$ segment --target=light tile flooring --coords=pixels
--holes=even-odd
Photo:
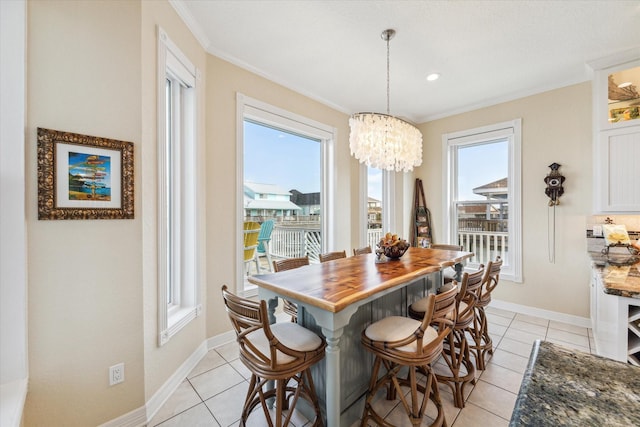
[[[493,427],[508,426],[523,374],[526,368],[532,345],[537,338],[586,352],[594,348],[592,335],[589,329],[489,307],[487,311],[490,332],[494,341],[495,351],[485,371],[477,371],[478,380],[475,386],[469,385],[465,388],[466,406],[462,409],[455,408],[449,386],[440,385],[447,423],[451,427]],[[212,349],[189,375],[148,424],[148,426],[175,427],[212,426],[219,427],[238,426],[250,374],[239,359],[236,343],[231,343]],[[387,412],[386,420],[399,427],[410,426],[399,401],[389,402],[381,398],[378,404]],[[435,413],[434,405],[429,402],[426,416],[423,425],[429,425]],[[258,412],[254,414],[250,419],[252,426],[267,425]],[[304,427],[307,420],[300,419],[294,421],[295,427]]]

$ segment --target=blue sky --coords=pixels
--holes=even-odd
[[[320,192],[321,186],[320,158],[321,154],[319,141],[313,140],[245,121],[244,128],[244,181],[266,184],[275,184],[287,190],[295,189],[303,193]]]
[[[458,150],[458,195],[460,200],[480,200],[485,198],[474,194],[472,189],[490,183],[508,176],[508,145],[507,141],[500,142],[470,146],[464,147]]]
[[[319,141],[310,139],[275,129],[244,121],[244,181],[277,185],[287,190],[295,189],[303,193],[319,192],[321,188],[321,178],[320,163],[321,149]],[[507,176],[507,141],[499,143],[477,145],[461,148],[458,153],[459,187],[459,195],[461,200],[483,199],[473,194],[472,189]],[[368,195],[381,201],[382,193],[382,170],[368,168],[369,182]]]
[[[304,193],[319,192],[321,188],[320,158],[321,154],[319,141],[313,140],[272,128],[245,121],[244,128],[244,180],[252,182],[267,184],[275,184],[287,190],[295,189]],[[381,201],[382,194],[382,170],[369,168],[369,195]]]

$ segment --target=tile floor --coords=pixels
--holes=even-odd
[[[455,408],[449,386],[440,385],[447,423],[451,427],[493,427],[508,426],[523,374],[526,368],[532,344],[537,338],[586,352],[594,348],[591,330],[540,318],[489,307],[487,311],[490,332],[494,341],[495,351],[485,371],[477,371],[478,380],[475,386],[469,385],[465,388],[466,406],[462,409]],[[212,349],[184,381],[148,424],[148,426],[174,427],[212,426],[219,427],[238,426],[240,413],[248,386],[249,372],[240,361],[235,342]],[[398,427],[410,426],[399,401],[391,402],[380,399],[379,404],[387,414],[386,419]],[[429,403],[423,426],[429,425],[436,412],[433,404]],[[257,412],[250,420],[252,426],[267,425]],[[303,418],[294,421],[295,427],[304,427],[307,422]]]

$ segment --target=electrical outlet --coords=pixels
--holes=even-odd
[[[601,225],[594,225],[592,235],[595,236],[602,237],[603,235],[603,230]]]
[[[109,385],[112,386],[124,382],[125,378],[124,367],[124,363],[120,363],[110,367],[109,370]]]

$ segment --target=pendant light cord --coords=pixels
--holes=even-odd
[[[556,208],[555,203],[552,207],[550,206],[548,210],[548,248],[549,262],[555,264],[555,258],[556,236]]]
[[[390,40],[391,36],[390,35],[386,37],[387,47],[387,114],[390,115]]]

